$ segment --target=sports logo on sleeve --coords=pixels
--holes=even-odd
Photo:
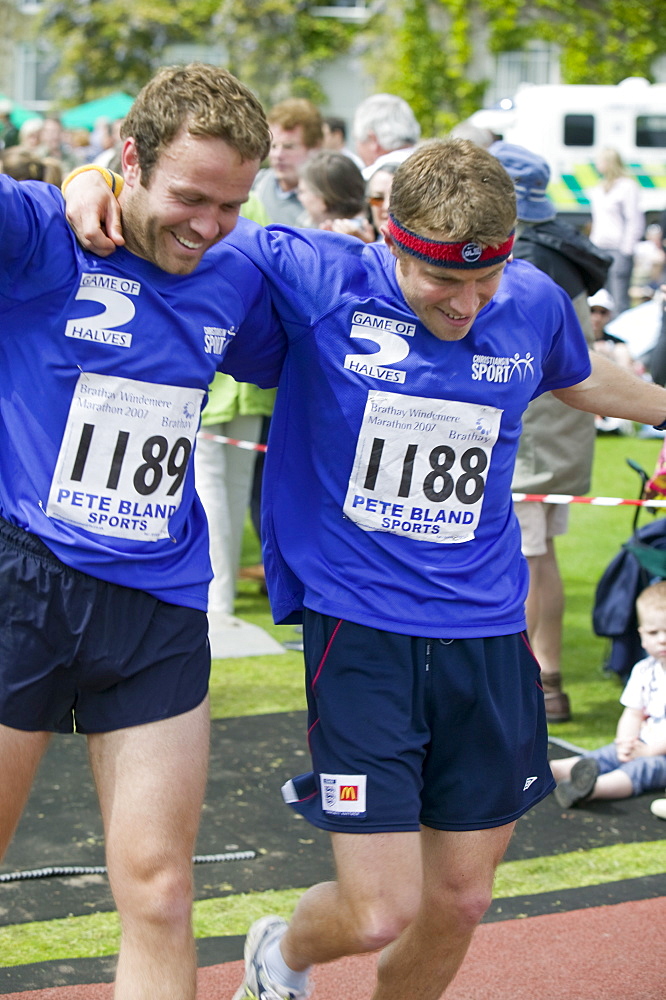
[[[506,383],[515,378],[518,381],[525,381],[529,375],[532,381],[536,378],[534,369],[535,357],[529,350],[523,358],[517,353],[510,357],[474,355],[472,361],[472,381],[484,381],[492,383]]]
[[[204,326],[204,349],[207,354],[213,354],[221,356],[225,353],[227,347],[236,334],[236,328],[232,327],[228,329],[224,328]]]

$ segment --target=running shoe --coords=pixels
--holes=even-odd
[[[277,916],[267,916],[256,921],[251,927],[247,935],[244,952],[245,966],[245,981],[234,995],[233,1000],[307,1000],[310,994],[310,990],[292,991],[269,979],[265,967],[264,958],[267,947],[283,936],[287,928],[287,922]]]

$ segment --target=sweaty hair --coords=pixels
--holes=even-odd
[[[642,617],[648,611],[656,610],[663,613],[666,624],[666,581],[660,581],[648,587],[641,592],[636,601],[636,610],[640,625]]]
[[[395,94],[373,94],[358,105],[353,119],[353,136],[356,141],[365,141],[373,132],[381,148],[391,151],[413,145],[418,142],[421,132],[420,127],[409,104]]]
[[[396,171],[391,190],[389,211],[400,224],[420,236],[446,242],[472,241],[485,246],[496,247],[505,241],[515,227],[516,217],[516,199],[513,181],[496,158],[469,139],[429,140],[407,158]]]
[[[300,176],[323,200],[329,213],[336,218],[353,218],[365,209],[365,183],[360,170],[348,156],[334,151],[323,150],[311,155],[300,171]]]
[[[306,148],[311,149],[315,148],[323,142],[323,120],[321,114],[315,105],[305,98],[289,98],[275,105],[268,114],[268,122],[270,126],[277,125],[286,130],[292,130],[300,126],[302,128],[303,142]]]
[[[183,129],[195,136],[219,138],[236,150],[243,161],[265,159],[270,147],[270,134],[262,106],[253,93],[224,68],[198,63],[193,63],[185,66],[167,67],[159,71],[140,92],[124,120],[120,133],[123,139],[133,136],[136,146],[142,185],[147,186],[153,169],[161,153]]]

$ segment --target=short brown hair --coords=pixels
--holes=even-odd
[[[270,145],[270,133],[263,108],[253,93],[225,69],[201,63],[194,63],[184,66],[166,67],[160,70],[140,92],[122,124],[121,138],[134,137],[144,187],[148,183],[153,169],[161,153],[184,128],[192,135],[220,138],[237,151],[242,160],[262,160],[267,156]]]
[[[400,224],[418,235],[447,242],[472,241],[485,246],[497,246],[504,242],[515,227],[516,217],[516,201],[514,183],[496,158],[468,139],[430,140],[423,144],[402,163],[396,172],[391,190],[389,211]]]
[[[642,615],[647,611],[652,610],[663,611],[666,623],[666,581],[660,581],[647,587],[641,592],[636,601],[636,609],[640,627]]]
[[[308,100],[303,98],[289,98],[275,105],[268,114],[268,122],[270,126],[277,125],[286,130],[291,130],[301,126],[303,133],[303,142],[307,149],[317,148],[323,141],[323,118],[316,106]]]

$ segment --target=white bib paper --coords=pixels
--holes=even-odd
[[[343,512],[363,530],[389,532],[418,540],[440,543],[458,543],[473,539],[482,509],[488,468],[499,431],[502,411],[493,407],[371,390],[367,401]]]
[[[198,389],[150,383],[112,376],[82,373],[76,385],[50,489],[46,511],[48,516],[102,535],[146,541],[155,541],[169,537],[169,521],[181,503],[184,478],[192,451],[204,392]]]

